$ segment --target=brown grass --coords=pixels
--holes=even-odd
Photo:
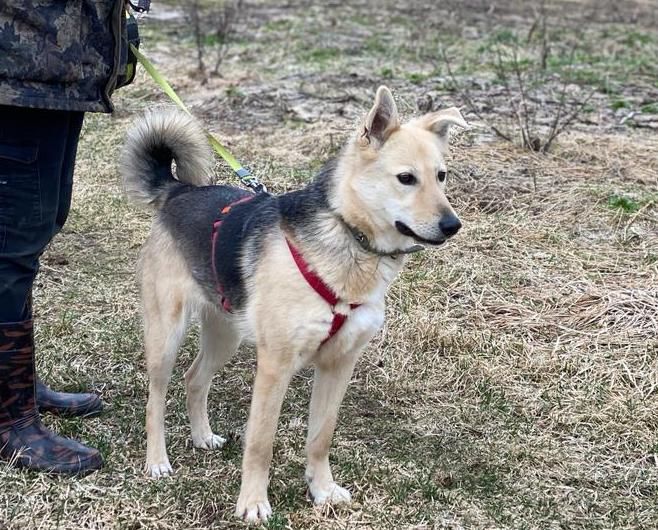
[[[448,187],[465,228],[448,248],[416,255],[389,293],[387,322],[358,365],[343,408],[332,454],[335,476],[352,490],[355,502],[350,508],[316,509],[304,498],[303,445],[311,377],[308,370],[296,377],[284,406],[275,448],[270,497],[277,514],[269,528],[658,528],[658,138],[653,130],[621,126],[603,93],[597,110],[558,141],[552,154],[542,156],[493,139],[477,127],[454,138]],[[212,426],[232,440],[220,453],[192,450],[180,376],[197,349],[193,338],[187,342],[170,390],[166,431],[176,477],[158,482],[142,476],[146,388],[134,267],[138,250],[148,229],[149,216],[125,202],[115,164],[124,133],[136,114],[162,97],[142,74],[134,86],[116,95],[116,116],[88,116],[81,142],[73,211],[66,227],[45,256],[36,294],[40,372],[59,388],[91,388],[102,393],[108,412],[92,420],[45,419],[56,430],[101,448],[107,464],[103,471],[80,480],[19,472],[0,463],[0,522],[10,529],[138,529],[239,528],[231,516],[239,487],[240,435],[245,424],[254,369],[253,352],[247,349],[217,379],[210,400]],[[441,29],[445,38],[456,33],[454,20],[483,31],[497,20],[522,26],[529,20],[517,5],[483,20],[474,5],[447,18],[445,10],[410,3],[408,12],[393,5],[347,7],[348,21],[331,22],[339,7],[248,5],[247,40],[227,54],[222,80],[211,78],[201,90],[184,72],[194,50],[175,38],[185,30],[175,21],[146,24],[145,52],[157,59],[194,108],[276,193],[301,185],[339,145],[382,81],[392,86],[405,113],[410,114],[423,93],[444,104],[456,103],[435,76],[418,83],[405,76],[431,65],[423,58],[434,33],[418,33],[418,27]],[[598,14],[613,36],[639,30],[612,11]],[[639,74],[624,80],[629,99],[642,90],[646,100],[656,95]],[[397,68],[391,79],[378,73],[389,62]],[[330,45],[343,51],[337,55],[314,51]],[[219,166],[218,179],[227,180],[229,173]]]

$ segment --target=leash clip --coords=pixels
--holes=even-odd
[[[253,175],[250,172],[247,168],[241,167],[234,171],[242,183],[251,189],[256,193],[267,193],[266,187]]]

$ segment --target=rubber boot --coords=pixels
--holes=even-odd
[[[99,396],[91,393],[74,393],[58,392],[51,389],[47,386],[38,378],[36,380],[36,401],[39,412],[48,412],[59,415],[66,416],[76,416],[89,417],[97,415],[102,411],[103,405]]]
[[[102,464],[102,458],[97,450],[83,445],[76,441],[56,435],[41,423],[36,405],[35,388],[33,329],[32,320],[18,323],[0,324],[0,457],[14,466],[55,473],[85,475],[100,468]]]

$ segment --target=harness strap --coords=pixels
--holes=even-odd
[[[318,295],[330,305],[333,315],[333,319],[327,337],[321,342],[322,346],[339,331],[347,320],[348,315],[336,311],[336,306],[341,301],[336,294],[315,272],[311,271],[306,261],[296,247],[286,238],[286,242],[294,261],[303,277]],[[213,224],[211,240],[211,260],[216,290],[220,298],[221,305],[224,310],[230,313],[232,309],[230,301],[227,297],[217,275],[216,263],[215,258],[217,241],[219,236],[220,228],[226,216],[235,205],[249,201],[256,196],[255,195],[244,197],[222,208],[217,218]],[[360,304],[349,304],[350,309],[356,309]]]
[[[249,195],[237,200],[222,208],[217,219],[213,223],[211,239],[211,260],[216,291],[219,295],[222,308],[227,312],[232,312],[232,307],[229,299],[226,297],[222,286],[217,275],[216,263],[215,259],[216,251],[216,246],[221,225],[224,219],[231,209],[235,205],[249,201],[256,197],[256,195]]]
[[[296,247],[293,246],[287,238],[286,240],[287,244],[293,258],[300,272],[309,285],[330,305],[333,314],[333,318],[330,329],[327,336],[321,343],[322,346],[339,331],[347,320],[348,315],[336,311],[335,306],[341,301],[330,287],[314,272],[310,270],[308,264]],[[354,309],[360,306],[360,304],[349,304],[350,309]]]
[[[330,287],[316,274],[310,270],[307,263],[296,248],[286,238],[287,245],[300,272],[309,285],[333,308],[340,300]]]

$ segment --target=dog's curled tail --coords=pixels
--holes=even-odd
[[[213,162],[212,152],[205,134],[199,124],[190,116],[180,111],[160,109],[146,113],[128,132],[120,163],[125,190],[129,197],[138,202],[159,208],[165,201],[172,188],[185,184],[197,186],[207,185],[211,183],[210,175]],[[172,168],[172,160],[177,164],[175,177]]]

